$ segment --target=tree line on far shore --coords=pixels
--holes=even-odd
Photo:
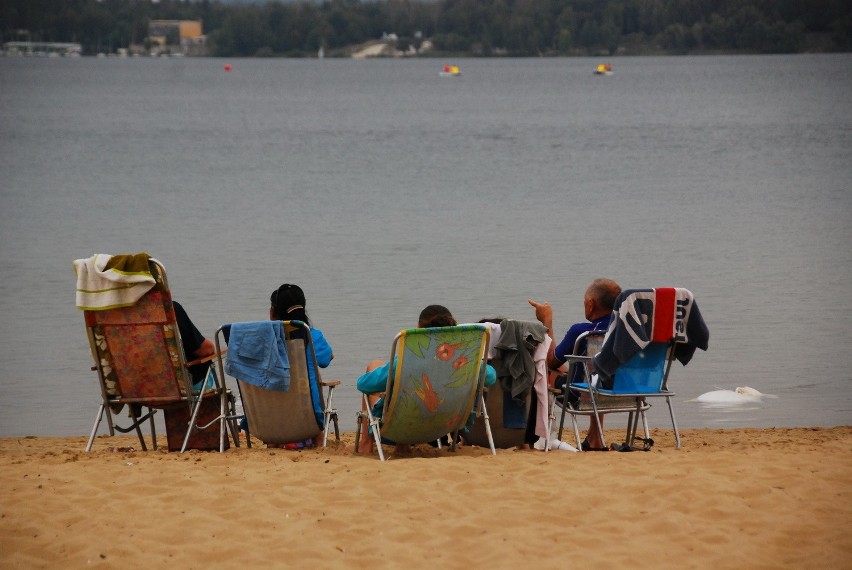
[[[146,43],[150,19],[202,20],[211,55],[224,57],[301,56],[314,55],[321,46],[327,56],[348,55],[353,46],[392,35],[399,51],[418,50],[427,39],[432,45],[432,53],[460,56],[541,56],[621,54],[778,53],[852,51],[852,2],[845,0],[389,0],[382,1],[330,0],[322,2],[278,2],[231,4],[208,0],[4,0],[0,5],[0,31],[3,41],[21,40],[81,43],[87,55]]]

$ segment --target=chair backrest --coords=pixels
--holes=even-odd
[[[460,325],[462,326],[403,330],[394,339],[391,362],[396,362],[390,368],[382,419],[382,437],[397,443],[412,444],[437,440],[442,436],[464,427],[483,386],[489,334],[487,328],[481,325]]]
[[[243,407],[247,417],[250,433],[265,443],[270,444],[292,443],[315,437],[322,428],[318,425],[313,398],[319,398],[319,407],[323,406],[321,390],[311,390],[307,359],[315,357],[310,331],[306,324],[299,321],[283,321],[286,348],[290,366],[290,385],[288,391],[269,390],[237,379]],[[316,373],[316,381],[320,381],[319,370],[314,359],[313,368]]]
[[[666,359],[666,349],[671,346],[668,362],[663,368],[662,379],[653,391],[665,389],[670,363],[676,348],[677,358],[683,364],[688,363],[697,348],[706,350],[709,337],[709,331],[695,302],[692,292],[684,288],[662,287],[664,288],[624,289],[616,299],[603,346],[593,360],[603,387],[615,386],[614,378],[620,369],[628,365],[638,354],[646,353],[632,366],[657,370],[653,376],[659,371],[659,364],[651,364],[646,360],[653,355],[652,360]],[[649,377],[632,381],[636,386],[651,389],[657,382]],[[652,348],[656,344],[662,344],[664,348]]]
[[[572,354],[578,356],[587,356],[592,357],[600,352],[604,339],[605,331],[591,330],[580,334],[575,341]],[[579,381],[581,377],[575,378],[575,368],[582,366],[585,374],[581,381],[586,381],[594,371],[589,363],[570,362],[567,374],[568,382]]]
[[[101,310],[85,310],[84,316],[92,352],[98,371],[105,399],[113,403],[139,403],[154,406],[187,400],[191,390],[191,380],[185,365],[186,361],[179,336],[179,332],[164,269],[157,261],[151,260],[149,265],[157,284],[132,306]]]
[[[504,422],[504,401],[507,397],[501,383],[497,382],[489,387],[485,398],[490,427],[495,448],[512,448],[524,443],[525,428],[506,428]],[[468,426],[468,430],[465,434],[465,440],[470,444],[485,447],[489,445],[487,431],[483,416],[477,416],[473,425]],[[528,414],[532,390],[527,395],[523,410],[524,419]]]
[[[649,344],[625,363],[618,367],[613,380],[613,392],[620,393],[656,393],[665,388],[665,383],[670,367],[669,343],[655,342]]]

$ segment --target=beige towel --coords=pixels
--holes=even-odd
[[[150,257],[146,252],[130,256],[120,256],[120,263],[109,263],[113,256],[106,254],[96,254],[90,258],[74,260],[74,266],[77,277],[76,305],[79,310],[102,310],[133,305],[155,285],[155,280],[150,271],[147,261]]]

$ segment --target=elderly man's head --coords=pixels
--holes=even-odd
[[[621,292],[621,288],[614,280],[603,278],[598,278],[593,281],[586,290],[584,301],[585,315],[588,320],[595,320],[605,316],[611,313],[616,299]]]

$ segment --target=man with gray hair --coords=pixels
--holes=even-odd
[[[548,367],[552,370],[564,373],[567,369],[564,356],[574,354],[574,346],[579,336],[587,331],[606,331],[609,325],[614,303],[621,291],[621,287],[613,280],[599,277],[593,281],[586,290],[584,297],[584,311],[587,321],[574,324],[568,330],[561,342],[554,348],[553,343],[547,359]],[[536,318],[547,328],[548,333],[554,340],[553,311],[549,302],[538,303],[530,298],[529,302],[535,309]],[[605,450],[596,422],[592,419],[587,437],[582,445],[583,450]],[[564,390],[565,383],[584,382],[583,367],[575,367],[574,378],[560,377],[555,387]],[[579,346],[579,354],[585,354],[586,346]],[[600,416],[600,424],[603,425],[603,416]],[[567,392],[564,397],[568,397]]]

